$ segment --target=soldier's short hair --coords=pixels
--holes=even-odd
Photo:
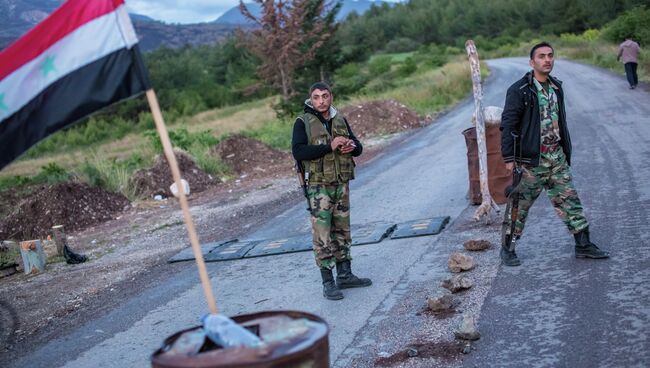
[[[322,81],[320,81],[313,84],[312,85],[309,90],[309,96],[311,96],[312,92],[317,89],[320,90],[326,90],[330,92],[331,95],[332,91],[331,88],[326,82]]]
[[[535,51],[540,48],[543,47],[550,47],[554,52],[554,48],[547,42],[542,42],[535,44],[532,48],[530,52],[530,59],[532,60],[534,57]]]

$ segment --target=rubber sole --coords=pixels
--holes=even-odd
[[[372,285],[372,281],[370,281],[370,282],[366,284],[361,284],[351,285],[339,284],[337,281],[337,285],[339,289],[345,289],[363,287],[367,287]]]
[[[326,299],[331,300],[340,300],[344,298],[344,296],[343,295],[337,296],[327,296],[324,292],[323,295]]]

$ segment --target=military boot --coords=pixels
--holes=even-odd
[[[575,258],[583,258],[600,259],[609,258],[609,253],[605,251],[600,250],[597,246],[590,241],[589,236],[589,229],[587,228],[574,235],[575,241],[576,242],[575,249]]]
[[[500,256],[504,265],[509,266],[517,266],[521,265],[521,261],[518,258],[514,250],[512,251],[507,250],[506,248],[502,247],[501,249]]]
[[[512,251],[502,246],[500,256],[504,265],[514,267],[512,266],[517,266],[521,265],[521,261],[518,258],[515,252],[516,243],[519,239],[519,236],[515,236],[515,237],[512,241],[511,247]]]
[[[337,279],[336,277],[337,284],[340,289],[360,287],[366,287],[372,285],[372,281],[367,278],[360,278],[352,274],[351,267],[351,261],[347,260],[336,263],[337,273]]]
[[[323,293],[324,297],[330,300],[339,300],[344,298],[343,294],[337,286],[334,280],[332,270],[328,269],[321,269],[321,275],[323,282]]]

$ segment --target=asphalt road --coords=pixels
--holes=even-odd
[[[463,363],[468,367],[650,367],[650,232],[647,227],[650,220],[650,94],[645,90],[629,90],[624,78],[592,67],[573,63],[560,62],[556,66],[556,75],[563,81],[566,92],[568,121],[573,144],[572,170],[576,186],[590,222],[592,242],[611,252],[611,260],[578,260],[573,257],[573,239],[555,214],[547,197],[543,195],[531,210],[528,223],[518,247],[518,254],[524,264],[518,268],[501,267],[483,307],[480,319],[481,340],[475,345],[476,349]],[[496,75],[508,75],[512,80],[526,70],[521,59],[490,61],[490,67]]]
[[[649,345],[646,334],[650,321],[648,281],[650,276],[647,223],[650,193],[647,143],[650,136],[649,94],[641,90],[627,91],[623,77],[578,64],[558,61],[555,74],[565,81],[570,126],[574,147],[574,176],[592,225],[593,240],[612,251],[613,260],[593,262],[572,259],[571,237],[553,213],[547,199],[541,198],[530,213],[531,220],[518,252],[525,265],[516,269],[499,269],[479,319],[479,328],[483,337],[463,362],[468,366],[626,366],[650,364]],[[297,309],[324,316],[330,326],[330,356],[334,366],[347,367],[356,353],[354,343],[381,317],[387,303],[398,299],[409,281],[447,271],[441,261],[422,268],[422,260],[436,255],[437,236],[387,241],[353,248],[353,270],[361,276],[373,278],[373,287],[346,291],[343,301],[326,301],[321,295],[320,277],[311,253],[307,252],[207,264],[221,313],[232,315],[271,309]],[[461,132],[469,126],[474,103],[469,98],[434,124],[413,133],[386,149],[382,155],[361,169],[351,187],[352,224],[380,221],[396,222],[447,215],[455,221],[467,207],[467,172],[466,149]],[[125,303],[121,307],[40,348],[13,366],[118,367],[140,367],[149,365],[149,357],[167,335],[196,324],[207,309],[195,269],[190,268]],[[526,71],[527,59],[491,60],[492,75],[484,88],[484,104],[502,106],[506,87]],[[241,237],[258,238],[283,237],[310,229],[303,203],[270,220],[265,227]]]

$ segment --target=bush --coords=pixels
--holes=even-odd
[[[375,94],[387,91],[396,87],[395,79],[389,74],[385,74],[387,75],[380,76],[371,80],[359,91],[363,94]]]
[[[336,72],[333,86],[338,96],[343,97],[351,95],[361,90],[365,86],[369,79],[366,73],[363,72],[359,64],[355,63],[348,63],[339,68]]]
[[[252,131],[243,132],[243,135],[263,142],[277,149],[284,150],[290,150],[291,148],[292,133],[293,127],[293,121],[286,121],[277,119],[266,123],[260,128]]]
[[[417,65],[415,61],[412,57],[408,57],[402,65],[400,65],[397,71],[398,76],[403,77],[405,77],[412,74],[413,73],[417,70]]]
[[[107,191],[121,193],[131,201],[137,199],[137,190],[132,184],[130,180],[134,172],[150,163],[143,159],[142,155],[137,153],[133,154],[128,158],[122,160],[114,158],[109,159],[102,157],[95,153],[91,153],[82,165],[77,169],[76,176],[82,181],[92,186],[101,188]]]
[[[63,168],[55,163],[52,162],[42,167],[40,172],[34,177],[32,181],[36,183],[43,183],[52,184],[69,181],[73,176]]]
[[[211,146],[216,144],[220,141],[212,135],[210,131],[205,131],[194,133],[190,133],[186,128],[182,128],[167,132],[168,133],[172,146],[180,148],[188,152],[193,145],[206,146]],[[148,137],[156,152],[162,152],[163,150],[162,143],[157,131],[153,130],[144,133],[144,137]]]
[[[372,77],[376,77],[390,71],[392,63],[392,57],[388,55],[381,55],[371,59],[369,63],[369,71]]]
[[[602,37],[607,40],[617,43],[621,42],[627,37],[631,37],[642,45],[646,45],[650,44],[650,9],[648,9],[643,5],[641,5],[624,13],[608,24],[604,29],[602,33]]]
[[[389,53],[400,53],[413,51],[417,49],[421,44],[413,39],[405,37],[401,37],[389,41],[384,48],[384,52]]]

